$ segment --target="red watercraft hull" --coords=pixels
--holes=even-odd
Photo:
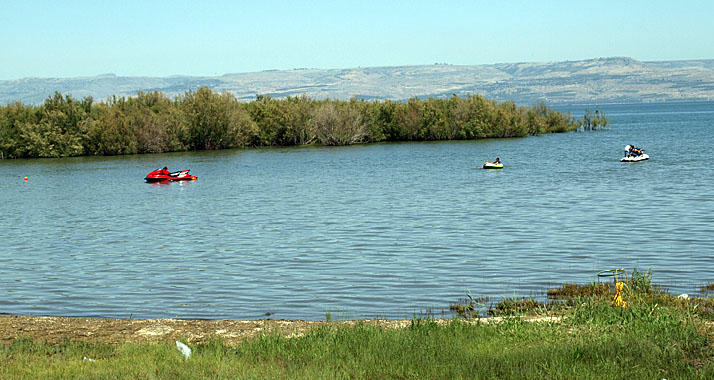
[[[155,170],[146,175],[145,180],[147,182],[163,182],[186,181],[193,181],[197,180],[197,177],[189,174],[189,170],[188,169],[176,172],[169,172],[166,168]]]

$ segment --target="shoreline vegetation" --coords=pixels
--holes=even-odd
[[[526,299],[503,300],[488,312],[493,318],[484,318],[476,311],[485,306],[484,299],[470,295],[451,306],[458,315],[450,319],[437,319],[427,316],[401,321],[376,320],[348,321],[311,321],[256,320],[252,321],[94,319],[80,318],[1,316],[0,379],[51,379],[70,378],[117,379],[200,379],[207,378],[262,379],[268,378],[321,379],[443,378],[502,379],[687,379],[714,378],[714,283],[701,286],[703,297],[674,296],[651,282],[652,272],[634,272],[629,276],[622,270],[614,270],[614,281],[568,284],[548,291],[548,297],[558,302],[544,303]],[[191,353],[186,353],[176,341],[186,344]]]
[[[607,119],[599,110],[587,112],[581,120],[549,108],[541,102],[531,107],[518,106],[512,102],[496,102],[474,94],[464,98],[455,95],[447,99],[430,98],[425,100],[411,99],[407,102],[350,100],[315,100],[302,96],[279,99],[258,95],[254,101],[242,104],[229,92],[217,93],[207,87],[202,87],[195,91],[189,91],[173,100],[160,92],[140,92],[134,97],[112,97],[104,102],[95,103],[91,97],[78,100],[58,92],[47,98],[41,106],[24,105],[18,102],[0,106],[0,158],[26,158],[116,155],[274,146],[295,146],[316,144],[336,146],[381,142],[455,140],[516,137],[581,130],[600,129],[607,125]]]

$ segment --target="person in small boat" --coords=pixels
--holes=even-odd
[[[500,158],[497,157],[495,161],[492,163],[497,164],[501,164]]]

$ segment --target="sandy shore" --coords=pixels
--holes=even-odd
[[[97,318],[41,317],[0,315],[0,344],[10,344],[14,339],[29,338],[37,342],[43,342],[51,344],[59,344],[66,341],[115,344],[124,342],[133,343],[155,342],[181,340],[187,343],[197,344],[218,338],[228,345],[236,345],[247,338],[252,338],[262,334],[276,333],[289,337],[300,336],[312,329],[327,325],[342,326],[363,323],[375,325],[386,328],[401,328],[410,326],[412,320],[384,320],[334,321],[274,320],[270,319],[256,320],[192,320],[170,319],[119,319]],[[523,317],[530,322],[538,321],[547,322],[559,321],[560,317]],[[501,321],[501,317],[463,320],[472,323],[491,323]],[[433,319],[438,323],[449,323],[452,319]]]
[[[94,318],[41,317],[13,316],[3,315],[0,319],[0,344],[9,344],[16,338],[30,338],[37,342],[45,342],[51,344],[58,344],[69,340],[75,342],[118,343],[125,342],[135,343],[180,340],[197,344],[218,337],[227,344],[232,345],[238,344],[244,339],[275,332],[287,336],[300,336],[311,329],[328,324],[355,324],[355,321],[338,322],[270,320],[272,319],[243,321],[233,320],[191,320],[169,319],[116,319]],[[389,327],[399,327],[408,326],[411,321],[363,321]]]

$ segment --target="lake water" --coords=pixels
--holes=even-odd
[[[336,148],[323,147],[241,150],[92,158],[0,160],[0,199],[4,207],[0,224],[3,240],[0,250],[0,312],[10,314],[102,317],[244,319],[272,318],[321,320],[329,310],[333,318],[409,318],[430,309],[435,315],[468,293],[493,297],[494,303],[504,297],[541,296],[548,287],[568,282],[587,283],[596,279],[597,271],[621,267],[654,271],[654,281],[669,286],[672,292],[696,295],[700,286],[714,280],[714,164],[714,103],[601,106],[612,124],[610,130],[484,141],[382,144]],[[150,170],[165,166],[173,170],[189,168],[199,181],[164,185],[145,184],[143,178]],[[619,163],[626,144],[644,147],[652,159],[638,163]],[[481,170],[483,162],[500,157],[506,167],[499,171]],[[574,116],[584,110],[573,107]]]

